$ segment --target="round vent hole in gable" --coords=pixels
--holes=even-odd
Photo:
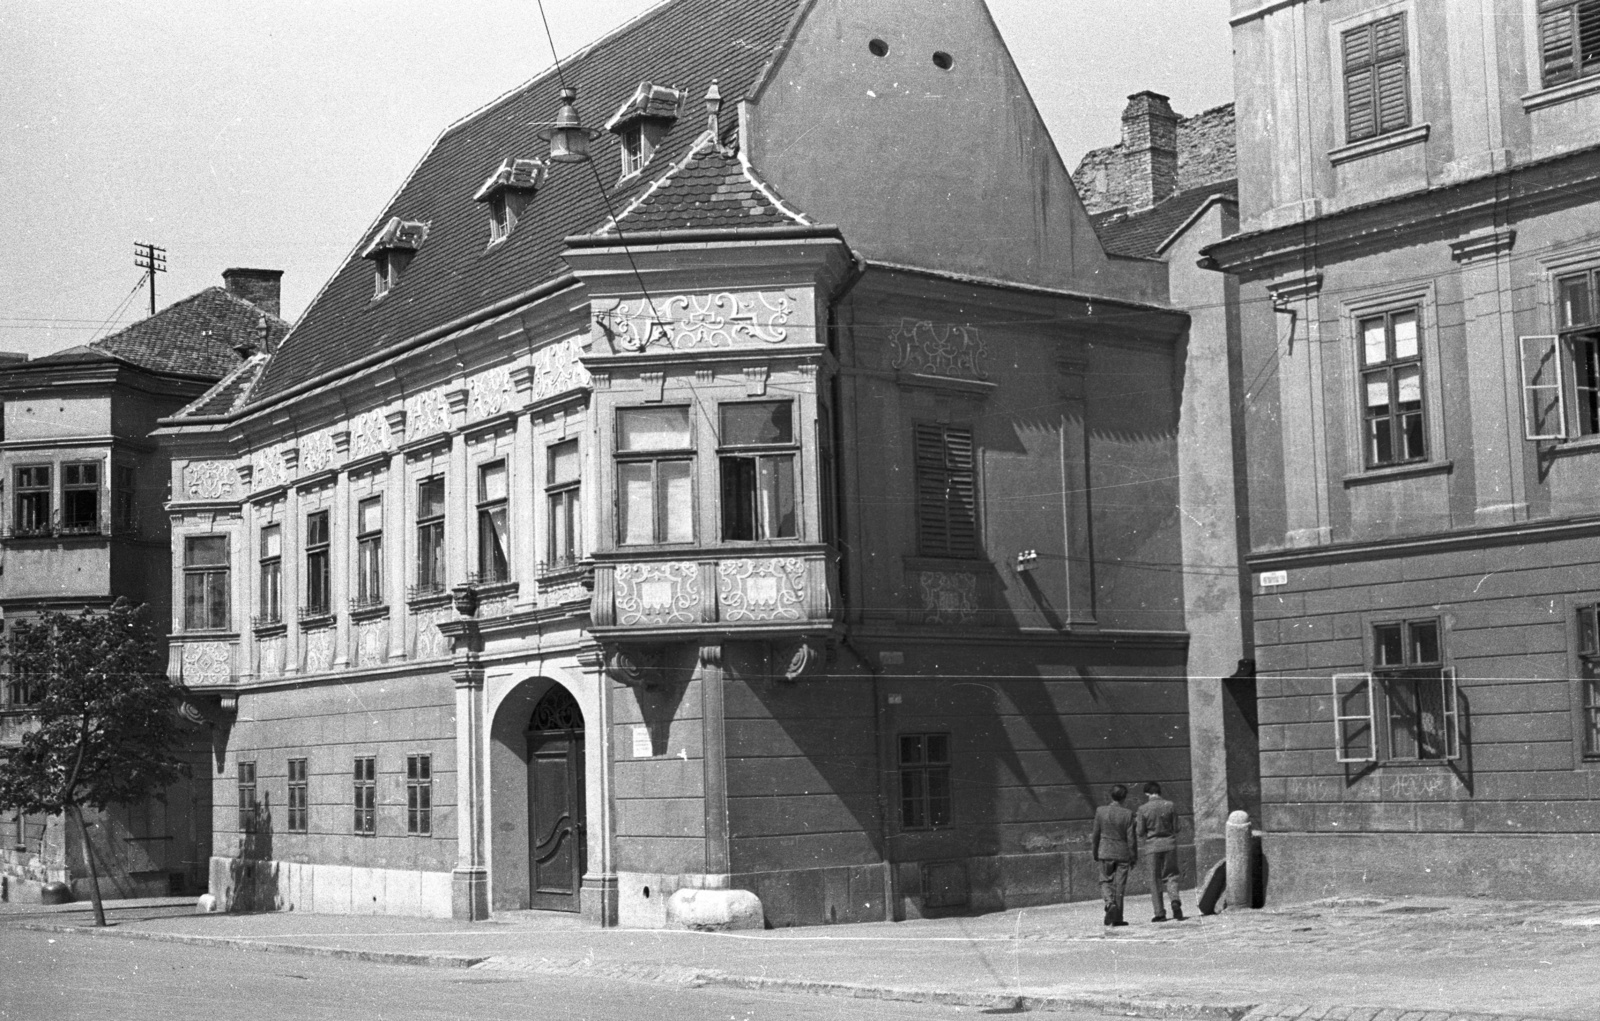
[[[869,41],[868,48],[873,55],[880,58],[886,56],[889,51],[889,45],[883,40],[878,38],[874,38]]]
[[[936,51],[932,56],[932,60],[935,66],[942,70],[949,70],[953,65],[953,58],[949,53],[942,51]]]

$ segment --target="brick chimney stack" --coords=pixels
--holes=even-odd
[[[223,279],[228,292],[261,308],[275,317],[281,317],[281,279],[284,271],[268,269],[246,268],[230,268],[223,271]]]
[[[1127,197],[1130,207],[1136,209],[1147,208],[1168,197],[1176,191],[1178,162],[1177,132],[1178,116],[1170,107],[1168,97],[1151,91],[1144,91],[1132,95],[1122,115],[1122,148],[1127,180]]]

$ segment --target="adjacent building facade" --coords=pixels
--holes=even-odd
[[[45,610],[65,612],[106,608],[120,595],[149,606],[157,621],[170,617],[169,531],[165,512],[167,461],[149,436],[159,419],[184,407],[234,369],[246,352],[271,346],[288,331],[279,313],[279,270],[229,269],[221,287],[210,287],[102,340],[37,359],[0,365],[0,475],[5,487],[0,507],[0,612],[7,627]],[[210,782],[204,760],[209,741],[191,725],[198,776],[169,790],[165,799],[85,815],[94,827],[94,849],[107,896],[164,895],[203,887],[210,850]],[[62,819],[15,815],[0,819],[0,866],[15,883],[86,882],[88,873],[80,836],[64,830]],[[0,756],[26,732],[36,692],[21,680],[7,678],[0,696]]]
[[[1241,409],[1246,439],[1265,843],[1274,896],[1297,898],[1364,890],[1513,896],[1594,895],[1600,809],[1600,693],[1595,616],[1600,599],[1598,332],[1600,314],[1600,6],[1586,0],[1239,2],[1235,6],[1240,233],[1208,249],[1212,264],[1240,279]]]
[[[1180,483],[1185,458],[1211,458],[1233,492],[1228,418],[1188,412],[1190,374],[1225,357],[1225,339],[1186,359],[1191,332],[1163,258],[1107,252],[981,1],[958,0],[907,23],[899,3],[666,3],[445,131],[281,346],[255,356],[159,430],[171,460],[172,585],[197,594],[174,611],[171,669],[217,723],[212,891],[226,906],[470,916],[528,908],[579,911],[599,924],[661,925],[677,888],[752,889],[772,926],[899,918],[1096,896],[1087,839],[1094,806],[1110,783],[1161,780],[1190,817],[1203,861],[1219,852],[1231,767],[1191,735],[1226,730],[1225,682],[1243,658],[1237,583],[1190,588],[1189,559],[1239,575],[1234,510]],[[1219,237],[1228,230],[1226,202],[1195,218]],[[1191,676],[1195,620],[1205,620],[1203,676]]]

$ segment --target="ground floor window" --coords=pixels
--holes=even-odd
[[[1583,695],[1582,704],[1583,755],[1587,758],[1600,758],[1600,606],[1590,605],[1579,609],[1579,669]]]
[[[375,814],[376,788],[375,757],[367,756],[354,758],[353,787],[353,830],[356,834],[371,835],[375,833]]]
[[[945,733],[902,734],[899,739],[899,761],[901,804],[901,826],[905,829],[928,829],[949,826],[951,817],[950,758],[950,736]]]
[[[257,817],[256,762],[238,762],[237,775],[239,828],[241,832],[251,832],[255,830]]]
[[[287,831],[292,832],[303,833],[308,831],[308,795],[307,760],[303,758],[292,758],[288,760],[287,815]]]
[[[431,810],[432,806],[431,755],[418,754],[407,756],[407,833],[417,835],[431,835]]]
[[[1337,759],[1342,762],[1409,761],[1448,761],[1460,758],[1460,718],[1456,678],[1453,669],[1444,666],[1439,620],[1428,619],[1377,623],[1372,628],[1372,672],[1333,676],[1334,715]]]

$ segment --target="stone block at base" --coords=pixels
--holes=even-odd
[[[755,894],[744,890],[679,889],[668,898],[666,912],[667,927],[706,931],[731,931],[764,928],[764,917],[761,902]]]

